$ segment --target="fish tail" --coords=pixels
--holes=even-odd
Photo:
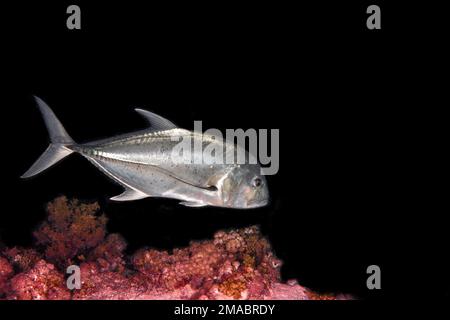
[[[49,106],[42,100],[38,97],[34,96],[34,97],[42,115],[45,123],[48,130],[51,142],[49,146],[46,150],[36,161],[20,178],[27,178],[35,175],[45,170],[58,162],[67,156],[74,152],[70,147],[76,144],[68,134]]]

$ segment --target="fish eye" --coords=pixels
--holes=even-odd
[[[254,187],[260,187],[262,185],[262,181],[261,178],[258,177],[254,178],[254,179],[252,183]]]

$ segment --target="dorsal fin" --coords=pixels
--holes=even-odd
[[[148,121],[150,125],[152,130],[158,131],[167,130],[177,128],[175,124],[168,120],[156,114],[149,111],[137,108],[134,110],[139,113],[141,115]]]

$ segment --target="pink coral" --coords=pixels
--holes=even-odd
[[[118,234],[109,234],[107,238],[96,247],[89,252],[87,258],[88,261],[96,261],[100,267],[101,271],[112,271],[123,272],[125,269],[125,265],[124,254],[123,252],[126,248],[126,243],[124,239]]]
[[[10,263],[20,271],[27,271],[31,269],[35,264],[37,262],[42,259],[42,255],[35,250],[34,249],[30,249],[18,247],[15,247],[10,249],[6,249],[3,253],[5,257],[7,257]]]
[[[21,273],[13,277],[10,283],[11,291],[7,298],[11,299],[26,300],[63,300],[70,299],[70,291],[67,289],[64,277],[53,265],[42,260],[40,260],[33,268],[26,272]]]
[[[64,267],[73,263],[74,258],[85,253],[90,249],[95,247],[101,243],[105,237],[106,231],[105,225],[107,221],[105,216],[95,214],[100,209],[97,203],[84,204],[75,199],[70,201],[66,197],[62,196],[49,203],[47,207],[48,215],[48,220],[42,224],[34,234],[38,244],[45,247],[45,255],[46,259],[60,267]]]
[[[12,266],[6,258],[0,257],[0,297],[2,297],[8,290],[9,292],[9,278],[13,275],[14,271]]]
[[[188,247],[175,249],[171,252],[148,248],[139,250],[130,257],[125,257],[126,242],[119,234],[106,234],[106,217],[97,214],[99,208],[97,204],[84,204],[61,196],[48,205],[48,219],[34,233],[41,252],[32,249],[14,248],[4,250],[0,259],[0,297],[5,295],[7,299],[337,299],[335,295],[319,295],[299,285],[294,280],[282,284],[280,274],[281,261],[275,257],[269,243],[255,226],[241,229],[216,232],[212,240],[191,242]],[[65,283],[65,267],[74,263],[79,264],[81,273],[81,289],[68,290]],[[15,268],[18,273],[14,275]]]
[[[259,299],[265,294],[269,294],[269,289],[274,281],[279,281],[280,277],[279,272],[281,264],[279,260],[275,258],[270,249],[270,245],[262,236],[257,226],[238,230],[222,231],[217,232],[212,241],[192,242],[189,247],[174,250],[173,254],[152,249],[138,251],[132,258],[133,265],[141,274],[148,278],[154,287],[163,287],[168,291],[189,285],[194,292],[190,299],[206,298],[213,299],[218,297],[223,298],[229,297],[236,299]]]
[[[112,299],[116,300],[123,299],[136,299],[147,290],[147,286],[145,282],[142,278],[132,277],[128,277],[123,273],[108,271],[102,271],[101,267],[98,264],[90,262],[91,263],[82,263],[80,267],[81,275],[81,290],[74,290],[73,299],[80,300],[103,300]]]

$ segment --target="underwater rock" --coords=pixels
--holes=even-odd
[[[98,204],[84,204],[76,200],[60,197],[47,205],[48,217],[34,233],[37,244],[36,248],[7,248],[0,252],[0,298],[13,299],[70,299],[83,300],[94,299],[99,300],[144,299],[148,300],[175,299],[223,300],[230,299],[252,300],[275,299],[289,300],[332,299],[349,298],[341,295],[321,295],[302,287],[294,279],[283,284],[280,273],[281,262],[274,254],[268,241],[262,235],[258,227],[254,226],[235,230],[217,231],[212,240],[194,241],[184,248],[175,248],[171,252],[149,248],[142,248],[130,256],[125,256],[126,242],[119,234],[107,234],[105,217],[97,213],[99,209]],[[66,286],[66,267],[74,264],[80,267],[81,289],[68,290]]]

